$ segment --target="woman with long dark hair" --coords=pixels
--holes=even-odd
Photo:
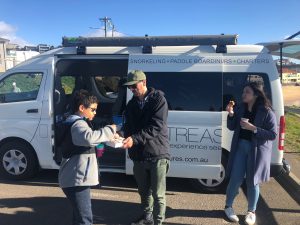
[[[245,85],[242,96],[242,103],[234,108],[234,102],[230,101],[226,108],[228,112],[227,127],[234,132],[228,164],[227,171],[227,176],[230,178],[226,193],[226,200],[225,213],[229,220],[237,223],[239,220],[232,207],[234,199],[238,193],[239,188],[243,182],[245,175],[246,175],[248,210],[245,219],[246,224],[254,224],[256,220],[255,213],[259,196],[259,184],[268,181],[270,177],[270,171],[272,148],[272,143],[277,134],[277,126],[276,117],[272,109],[271,104],[264,92],[262,85],[252,82]]]

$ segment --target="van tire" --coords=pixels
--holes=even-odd
[[[19,140],[15,141],[7,142],[0,147],[0,176],[12,180],[20,180],[27,179],[33,177],[37,173],[38,169],[38,163],[37,158],[32,147],[28,143]]]
[[[226,179],[226,170],[228,158],[226,154],[223,152],[221,160],[222,165],[221,174],[221,181],[204,179],[190,179],[192,185],[197,191],[207,193],[222,193],[224,192],[226,188],[228,183],[228,179]]]

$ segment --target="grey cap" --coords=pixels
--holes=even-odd
[[[134,70],[130,72],[129,72],[127,76],[127,82],[122,85],[127,86],[133,85],[139,82],[140,81],[146,80],[146,76],[144,72],[141,70]]]

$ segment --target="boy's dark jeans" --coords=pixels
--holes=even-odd
[[[84,186],[79,186],[77,187],[63,188],[63,191],[72,205],[73,213],[73,218],[72,225],[92,225],[93,223],[93,217],[91,203],[90,191],[90,187]]]
[[[138,190],[141,198],[141,203],[142,209],[145,215],[153,213],[154,223],[156,225],[160,225],[165,218],[166,204],[166,194],[165,196],[166,188],[166,175],[168,171],[169,167],[169,160],[165,159],[162,159],[154,161],[145,161],[141,162],[137,161],[134,161],[134,175],[138,186]]]

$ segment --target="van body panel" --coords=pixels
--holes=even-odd
[[[53,126],[54,122],[53,118],[54,114],[53,103],[53,87],[54,75],[53,77],[54,71],[54,57],[50,57],[48,61],[44,65],[47,69],[48,77],[47,75],[46,85],[44,86],[42,103],[41,116],[40,122],[36,133],[32,141],[32,145],[33,145],[35,149],[39,149],[36,151],[39,161],[39,163],[42,168],[53,169],[57,169],[58,166],[53,160],[54,133]]]
[[[27,74],[34,73],[42,74],[42,78],[39,85],[39,89],[35,98],[36,99],[26,100],[22,100],[23,96],[26,99],[26,95],[29,95],[29,93],[19,97],[17,92],[12,99],[0,104],[0,140],[1,140],[7,137],[18,137],[30,142],[34,136],[41,118],[42,101],[44,92],[44,87],[46,82],[47,76],[47,71],[43,69],[34,67],[31,69],[27,68],[23,69],[18,69],[10,70],[0,76],[1,81],[8,79],[13,76],[21,75],[27,76]],[[18,83],[17,83],[18,86],[23,85]],[[4,85],[10,85],[5,83]]]
[[[239,45],[235,46],[227,46],[227,53],[216,53],[216,46],[184,46],[152,47],[152,54],[142,54],[142,47],[87,47],[85,55],[77,55],[77,47],[65,47],[52,50],[37,56],[17,65],[0,76],[0,81],[10,74],[22,72],[40,72],[44,74],[36,100],[20,102],[0,103],[0,141],[8,137],[18,137],[30,142],[37,154],[41,168],[50,169],[59,168],[53,159],[54,135],[54,122],[55,116],[53,95],[57,64],[62,59],[78,60],[83,59],[128,59],[128,70],[140,69],[151,75],[158,74],[156,78],[171,72],[175,75],[195,73],[195,76],[201,76],[207,73],[212,74],[221,74],[225,77],[227,73],[237,74],[242,73],[262,73],[267,75],[269,81],[270,91],[273,107],[278,121],[284,114],[284,108],[282,90],[276,67],[271,56],[266,48],[256,45]],[[220,177],[222,149],[229,151],[233,132],[229,131],[226,126],[227,120],[227,112],[225,112],[223,102],[223,110],[209,111],[170,110],[168,121],[171,151],[171,169],[168,176],[177,177],[209,179],[216,179]],[[278,137],[274,142],[272,156],[272,167],[282,166],[283,151],[278,151]],[[125,162],[126,174],[132,174],[133,163],[126,154]],[[38,113],[25,113],[29,109],[38,109]],[[127,90],[127,101],[133,96]],[[92,90],[96,90],[94,79]],[[174,87],[182,85],[178,83]],[[164,87],[159,89],[163,91]]]

